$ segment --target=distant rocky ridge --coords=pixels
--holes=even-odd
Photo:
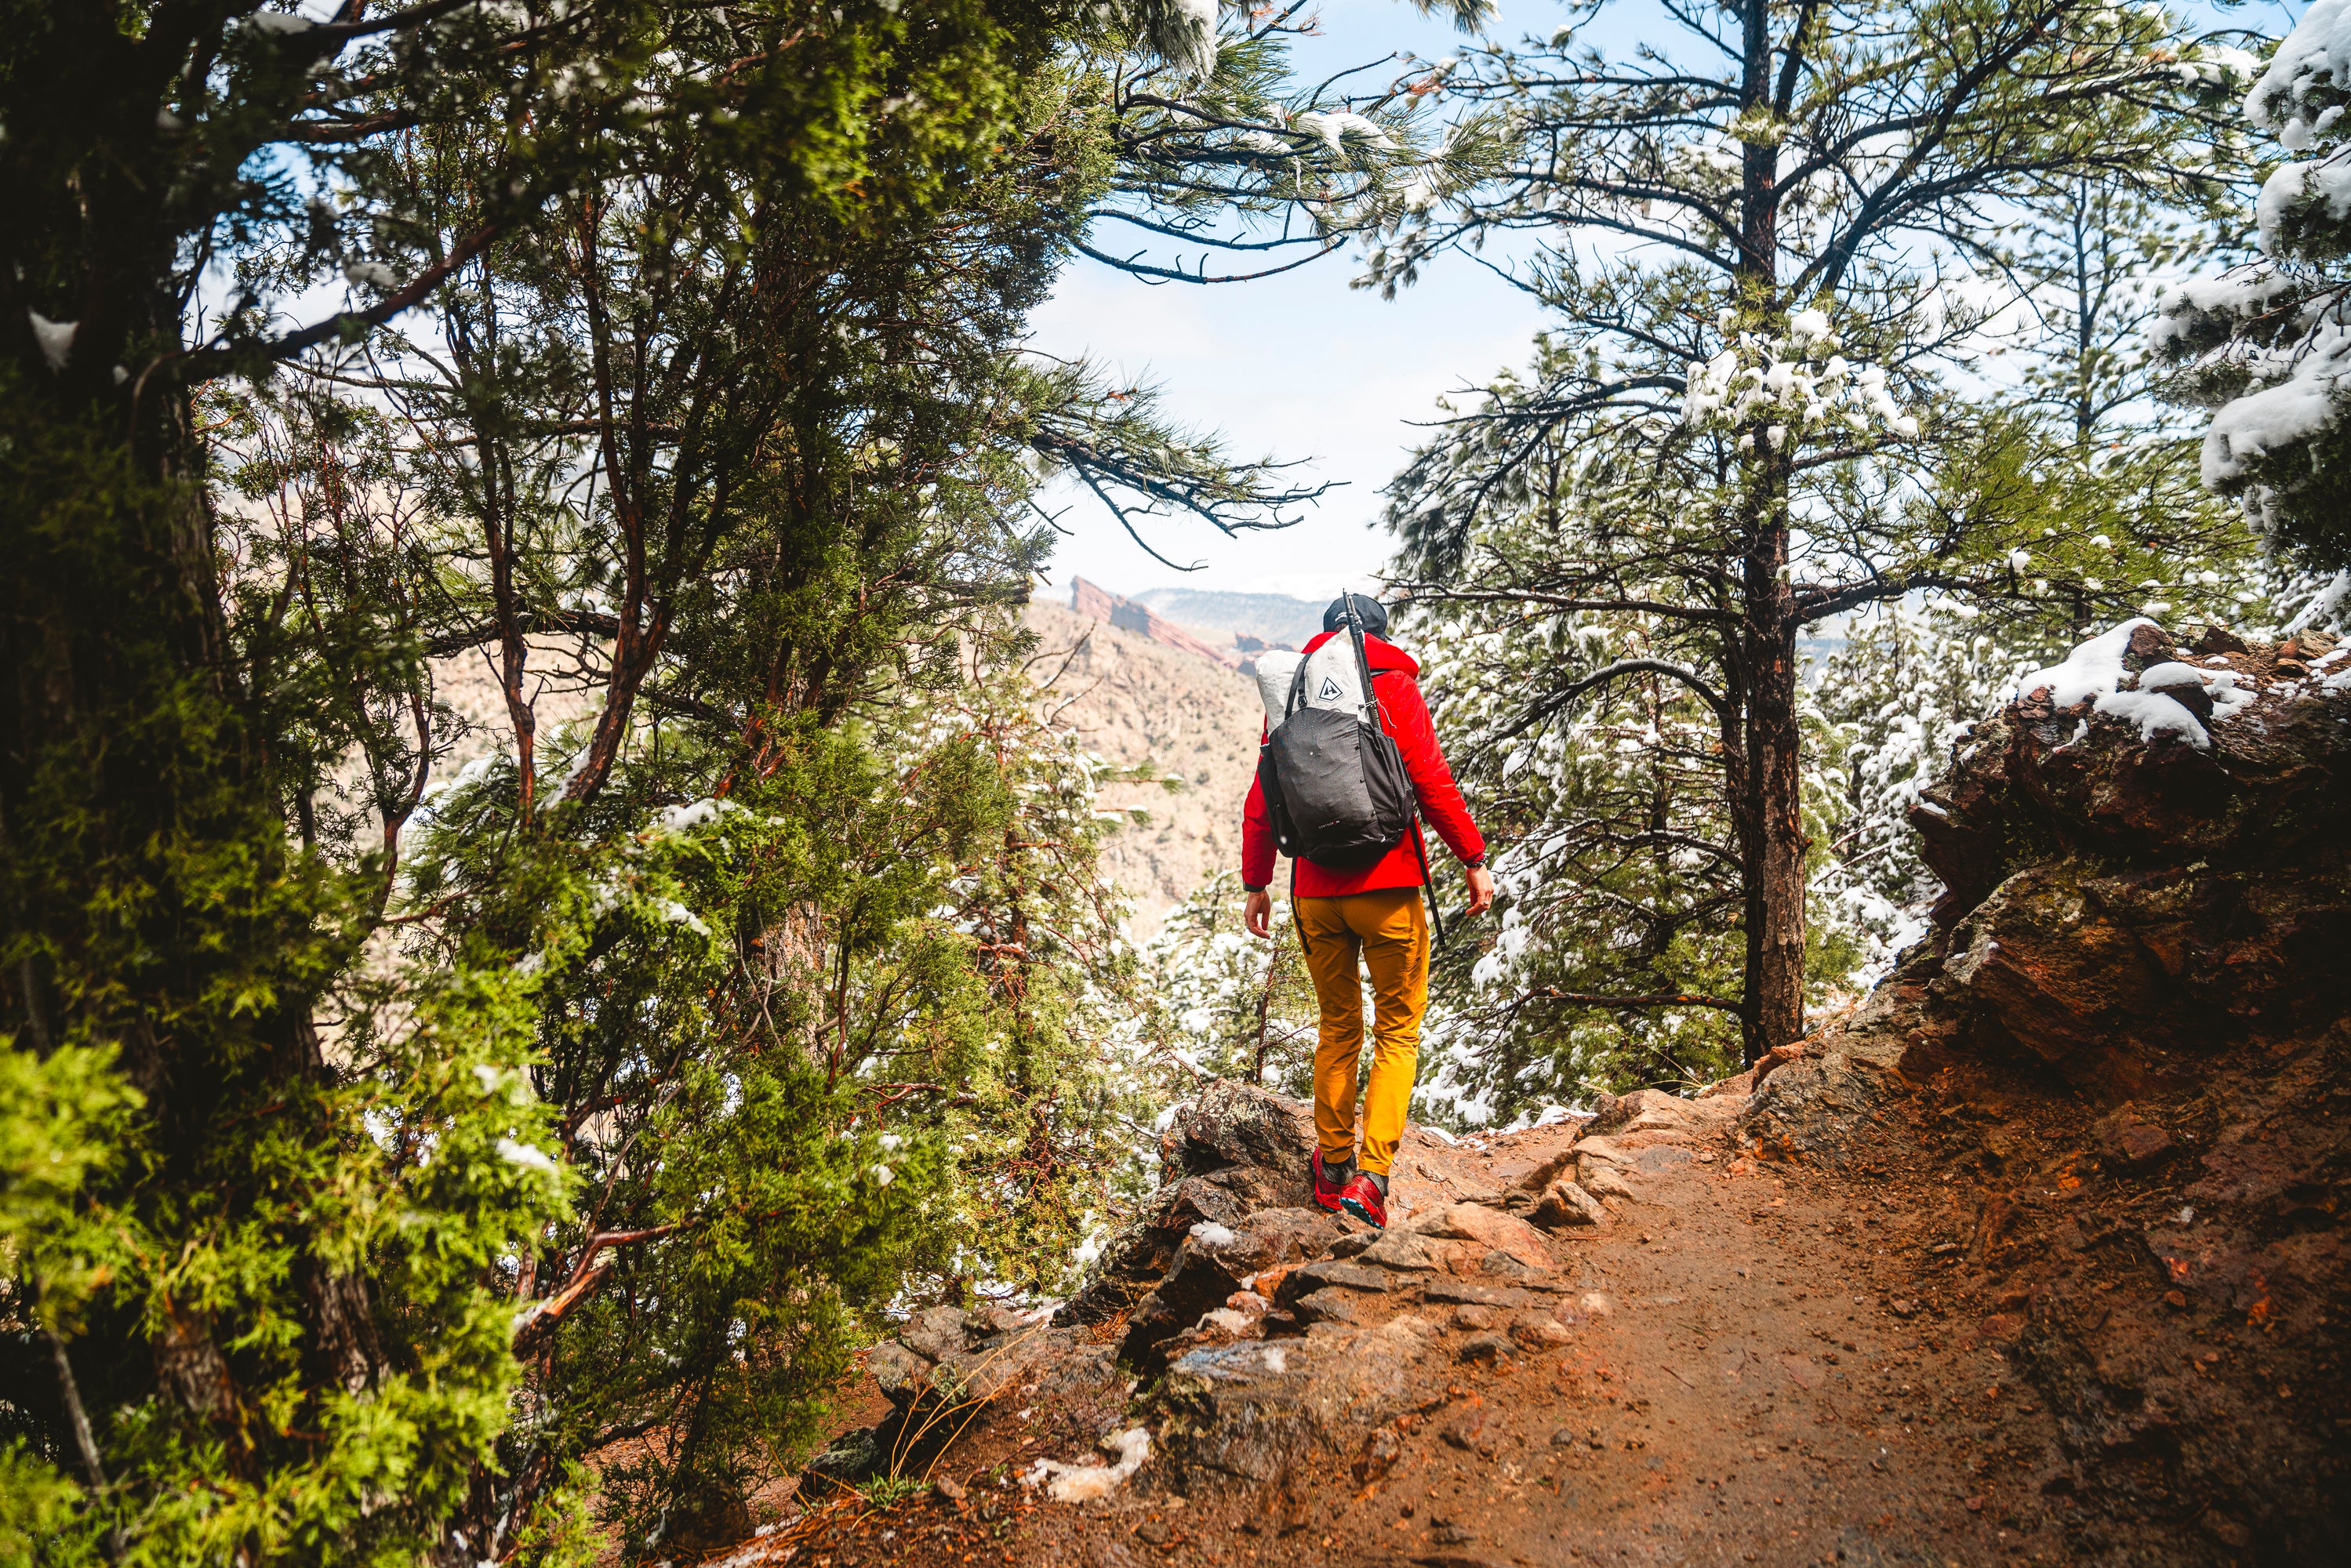
[[[1155,933],[1164,915],[1217,869],[1238,866],[1241,809],[1256,764],[1263,710],[1253,682],[1227,664],[1102,620],[1082,618],[1062,605],[1038,600],[1027,606],[1026,622],[1042,640],[1032,670],[1049,685],[1062,722],[1074,726],[1083,745],[1110,761],[1127,766],[1148,762],[1184,783],[1175,793],[1156,783],[1110,785],[1101,803],[1111,810],[1142,809],[1151,820],[1118,828],[1105,845],[1102,868],[1134,902],[1129,934],[1140,941]]]
[[[1134,601],[1193,629],[1238,640],[1245,648],[1251,638],[1270,647],[1301,647],[1319,632],[1326,600],[1303,599],[1282,594],[1216,591],[1186,587],[1160,587],[1131,595]]]
[[[1165,646],[1172,647],[1238,669],[1244,654],[1236,646],[1218,647],[1188,628],[1164,618],[1147,605],[1124,598],[1082,578],[1073,579],[1071,607],[1074,613],[1085,619],[1106,622]]]
[[[1255,654],[1272,650],[1295,650],[1320,632],[1320,607],[1281,596],[1207,592],[1161,588],[1133,598],[1123,597],[1083,578],[1072,580],[1071,609],[1079,616],[1114,626],[1157,643],[1205,658],[1248,675],[1255,673]],[[1186,623],[1155,607],[1162,603],[1216,618],[1213,622]]]

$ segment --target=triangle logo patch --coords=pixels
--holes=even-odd
[[[1343,690],[1334,676],[1326,676],[1318,693],[1318,700],[1328,701],[1338,698],[1343,695]]]

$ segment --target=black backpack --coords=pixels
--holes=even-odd
[[[1348,637],[1361,681],[1361,706],[1313,706],[1306,688],[1311,660],[1298,664],[1281,721],[1271,728],[1261,747],[1259,777],[1273,839],[1282,853],[1335,870],[1360,870],[1376,864],[1409,832],[1427,879],[1426,854],[1416,830],[1416,793],[1400,749],[1383,727],[1359,619],[1350,594],[1344,601]],[[1346,694],[1334,686],[1322,695],[1343,701]]]

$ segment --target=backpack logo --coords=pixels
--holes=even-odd
[[[1318,693],[1318,701],[1329,701],[1342,696],[1343,690],[1334,677],[1327,674]]]

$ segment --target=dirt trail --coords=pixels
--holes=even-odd
[[[926,1308],[870,1357],[885,1414],[821,1458],[835,1496],[734,1552],[736,1566],[1268,1564],[1853,1563],[2343,1564],[2351,1550],[2351,648],[2309,632],[2273,647],[2209,627],[2190,645],[2138,624],[2116,679],[2189,662],[2252,703],[2201,701],[2209,747],[2157,737],[2038,687],[1980,725],[1911,816],[1945,894],[1929,934],[1867,998],[1738,1081],[1685,1101],[1648,1091],[1596,1103],[1600,1119],[1460,1145],[1416,1130],[1405,1142],[1386,1237],[1353,1233],[1307,1206],[1308,1108],[1238,1084],[1210,1084],[1178,1111],[1161,1148],[1160,1184],[1048,1324],[996,1308]],[[1060,1476],[1036,1462],[1082,1463],[1113,1433],[1134,1458],[1142,1427],[1152,1447],[1140,1469]],[[971,1419],[942,1454],[891,1446],[942,1412]]]
[[[1584,1561],[1702,1564],[2166,1561],[2163,1552],[2071,1516],[2053,1420],[2012,1375],[2003,1354],[1919,1302],[1941,1267],[1936,1173],[1926,1167],[1857,1176],[1764,1165],[1696,1140],[1637,1153],[1638,1201],[1611,1200],[1615,1222],[1555,1239],[1553,1286],[1514,1307],[1445,1303],[1441,1289],[1380,1292],[1363,1322],[1414,1313],[1434,1331],[1413,1367],[1420,1407],[1385,1424],[1395,1452],[1287,1474],[1275,1485],[1188,1500],[1142,1471],[1133,1485],[1097,1503],[1044,1504],[1013,1479],[1034,1458],[1077,1458],[1122,1417],[1115,1400],[996,1402],[928,1473],[952,1484],[888,1508],[841,1505],[743,1558],[835,1567],[991,1563],[1121,1568],[1156,1560],[1177,1563],[1415,1563],[1435,1568]],[[1573,1129],[1552,1127],[1453,1149],[1416,1134],[1395,1193],[1406,1213],[1503,1188],[1574,1140]],[[1512,1334],[1509,1351],[1489,1357],[1495,1333]]]

